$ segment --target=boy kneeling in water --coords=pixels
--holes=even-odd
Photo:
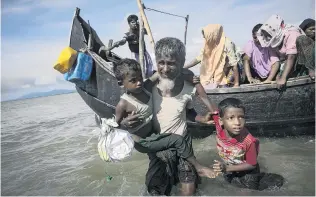
[[[260,168],[257,159],[259,151],[259,140],[252,136],[245,127],[245,108],[240,100],[233,98],[227,98],[219,103],[219,115],[213,115],[217,133],[216,137],[218,153],[223,162],[217,161],[215,159],[215,164],[213,166],[215,172],[219,173],[223,173],[225,180],[239,187],[260,190],[270,187],[280,186],[283,185],[283,177],[277,174],[265,173],[260,173]]]
[[[118,81],[122,83],[127,92],[123,94],[116,108],[116,122],[127,129],[135,142],[135,148],[140,152],[145,153],[156,152],[172,148],[176,148],[178,155],[191,163],[196,169],[200,176],[204,176],[210,178],[215,178],[215,174],[213,170],[198,163],[198,162],[195,158],[192,148],[189,148],[186,142],[182,136],[174,134],[155,134],[152,123],[153,107],[151,91],[152,91],[154,77],[143,82],[141,70],[139,63],[135,60],[129,59],[124,59],[114,65],[113,70]],[[128,117],[129,116],[137,116],[140,121],[140,124],[135,126],[126,124]],[[202,123],[208,123],[211,117],[208,113],[206,117],[198,117],[196,120]]]

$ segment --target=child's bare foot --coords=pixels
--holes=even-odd
[[[210,168],[206,167],[202,167],[198,169],[197,170],[197,171],[199,175],[199,176],[203,177],[214,178],[217,176],[217,173],[213,172],[215,171]]]

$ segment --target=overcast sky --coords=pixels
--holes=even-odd
[[[2,0],[1,11],[2,41],[1,50],[2,54],[1,63],[1,100],[16,98],[24,94],[36,91],[49,91],[55,89],[72,89],[74,85],[63,80],[63,76],[52,68],[61,50],[68,45],[71,22],[76,7],[81,8],[81,15],[85,20],[89,20],[103,42],[107,43],[109,39],[120,40],[128,28],[126,17],[131,14],[138,14],[137,0],[6,0]],[[211,23],[218,23],[223,25],[225,34],[238,46],[242,48],[251,37],[251,29],[258,23],[262,23],[273,14],[278,14],[282,16],[286,23],[298,24],[306,18],[315,18],[315,0],[267,0],[263,1],[255,0],[143,0],[145,6],[156,9],[174,13],[180,15],[190,15],[188,30],[187,47],[187,61],[191,61],[199,52],[202,46],[201,27]],[[183,19],[157,13],[150,11],[146,11],[155,41],[167,36],[177,37],[183,40],[185,23]],[[123,57],[132,57],[126,45],[114,50],[118,54]],[[151,45],[147,42],[148,51],[152,54]],[[199,68],[195,68],[196,73]]]

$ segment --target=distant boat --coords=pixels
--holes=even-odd
[[[281,92],[276,89],[276,84],[246,84],[236,88],[221,88],[206,90],[209,97],[216,103],[218,103],[225,98],[232,97],[240,99],[244,103],[246,110],[247,127],[252,128],[252,133],[264,135],[271,128],[284,131],[286,135],[294,132],[298,134],[306,132],[310,133],[314,133],[315,117],[315,82],[311,80],[307,75],[303,77],[288,79],[286,91]],[[100,47],[104,45],[98,36],[96,32],[85,20],[80,17],[80,9],[77,8],[73,19],[73,23],[71,27],[70,41],[69,46],[76,50],[90,46],[88,53],[94,58],[94,68],[90,79],[83,84],[76,84],[76,89],[81,97],[92,110],[101,117],[107,118],[112,117],[115,111],[115,107],[118,102],[122,92],[112,71],[113,62],[116,62],[122,58],[115,53],[109,52],[100,56],[98,53]],[[212,126],[205,126],[195,123],[189,122],[189,129],[194,129],[193,134],[203,136],[208,135],[216,129]],[[205,114],[206,108],[197,97],[195,99],[194,106],[198,113]]]

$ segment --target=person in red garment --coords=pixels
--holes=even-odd
[[[267,173],[260,173],[260,168],[257,159],[259,152],[259,140],[252,136],[251,134],[245,126],[245,108],[240,100],[233,98],[227,98],[219,103],[219,115],[213,115],[214,122],[215,122],[217,134],[216,136],[218,153],[222,161],[215,160],[215,164],[213,166],[215,172],[219,173],[223,173],[225,180],[238,187],[260,190],[275,186],[279,187],[283,185],[283,177],[279,175]]]

